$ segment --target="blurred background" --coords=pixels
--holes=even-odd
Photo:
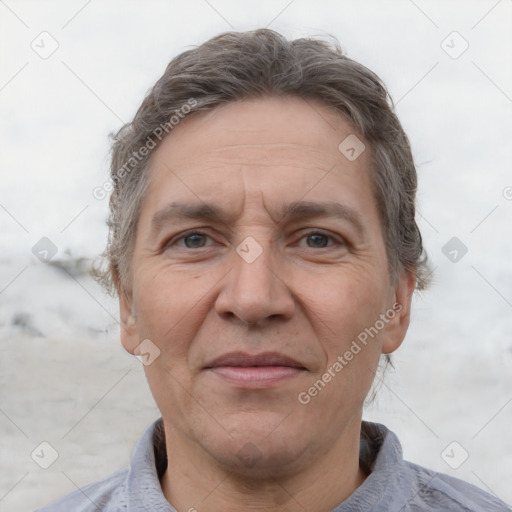
[[[140,362],[120,348],[118,303],[104,294],[87,273],[91,259],[103,251],[107,237],[106,221],[108,197],[99,200],[93,191],[108,182],[108,134],[131,120],[141,100],[174,56],[223,31],[269,27],[291,38],[335,35],[348,55],[376,72],[388,86],[398,114],[411,141],[419,175],[418,220],[435,271],[432,289],[415,297],[411,327],[403,345],[394,355],[395,369],[388,371],[375,402],[365,411],[365,419],[384,423],[400,437],[406,459],[470,482],[512,504],[512,333],[512,142],[512,4],[511,0],[445,1],[414,0],[352,1],[265,0],[238,2],[227,0],[151,1],[42,1],[0,0],[0,352],[0,511],[29,511],[127,465],[135,441],[159,414],[148,389]]]

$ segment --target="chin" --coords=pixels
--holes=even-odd
[[[215,442],[203,447],[217,462],[227,470],[243,477],[262,479],[275,478],[290,475],[301,470],[301,466],[306,466],[305,455],[308,451],[309,444],[306,438],[304,426],[295,432],[290,429],[294,425],[286,424],[286,434],[283,429],[285,415],[272,414],[268,421],[264,421],[260,411],[258,419],[246,417],[244,422],[239,420],[227,430],[231,437],[223,436]],[[302,424],[295,422],[295,426]],[[209,441],[214,441],[211,437]]]
[[[281,478],[292,475],[301,471],[301,456],[304,452],[304,447],[293,446],[288,443],[285,447],[274,442],[265,442],[255,443],[249,439],[245,443],[243,442],[234,443],[222,450],[211,453],[219,464],[235,474],[253,479],[263,480]]]

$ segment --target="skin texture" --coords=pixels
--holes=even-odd
[[[408,328],[411,297],[415,283],[412,273],[404,273],[395,284],[390,282],[383,236],[369,177],[370,147],[352,162],[339,152],[338,145],[355,130],[340,116],[324,104],[293,98],[262,98],[230,104],[212,111],[195,114],[182,121],[154,152],[150,171],[151,181],[139,218],[132,268],[133,289],[120,301],[123,347],[134,354],[142,340],[149,339],[161,353],[145,370],[152,393],[164,419],[169,466],[161,482],[165,497],[179,510],[237,511],[242,510],[329,511],[353,493],[366,477],[358,462],[360,425],[363,403],[373,380],[381,354],[393,352],[401,343]],[[306,369],[264,388],[249,388],[227,381],[204,367],[212,359],[234,350],[253,355],[273,350],[294,358]],[[361,331],[371,326],[398,301],[402,309],[306,404],[299,403],[298,394],[307,390],[345,353]],[[150,231],[154,215],[171,202],[216,204],[230,215],[220,223],[210,219],[166,220],[157,233]],[[295,201],[335,202],[354,210],[360,219],[361,229],[347,219],[325,214],[309,218],[281,219],[280,209]],[[263,252],[250,264],[235,249],[260,250],[248,237],[253,237]],[[198,228],[203,234],[179,238]]]

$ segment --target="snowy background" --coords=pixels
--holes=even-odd
[[[120,347],[117,305],[86,275],[87,261],[102,251],[106,241],[107,199],[95,200],[91,191],[107,181],[108,134],[131,119],[143,96],[175,55],[223,31],[268,27],[292,37],[332,33],[350,55],[378,73],[388,86],[413,147],[420,180],[418,220],[435,269],[433,288],[415,298],[412,324],[407,339],[394,357],[396,370],[389,372],[376,402],[366,412],[366,419],[382,422],[398,434],[407,459],[466,480],[512,503],[512,234],[512,4],[511,0],[449,1],[236,1],[219,0],[102,2],[98,0],[38,1],[0,1],[0,234],[0,511],[28,511],[127,465],[135,440],[158,414],[138,361]],[[45,236],[57,250],[49,264],[38,260],[32,249]]]

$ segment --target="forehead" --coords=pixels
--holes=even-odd
[[[320,102],[290,97],[280,98],[270,97],[231,103],[206,112],[199,112],[181,121],[157,148],[151,160],[150,183],[143,207],[143,214],[160,209],[172,200],[202,202],[228,202],[235,210],[242,211],[248,201],[265,203],[278,211],[281,203],[291,203],[302,199],[339,201],[351,206],[369,209],[362,203],[372,200],[369,173],[370,152],[365,149],[356,159],[350,159],[338,149],[343,141],[357,136],[349,123],[333,109]]]
[[[248,158],[264,158],[258,164],[272,163],[277,155],[291,164],[303,163],[306,167],[319,164],[332,163],[341,156],[338,147],[345,135],[353,134],[354,130],[340,114],[330,107],[315,100],[308,100],[292,97],[267,97],[226,104],[209,111],[195,113],[180,123],[164,141],[157,150],[156,157],[171,147],[173,152],[173,161],[176,165],[187,166],[195,159],[209,153],[213,158],[217,156],[221,158],[229,153],[229,157],[235,161],[238,152],[243,163]],[[308,153],[310,157],[304,161],[304,153]]]

